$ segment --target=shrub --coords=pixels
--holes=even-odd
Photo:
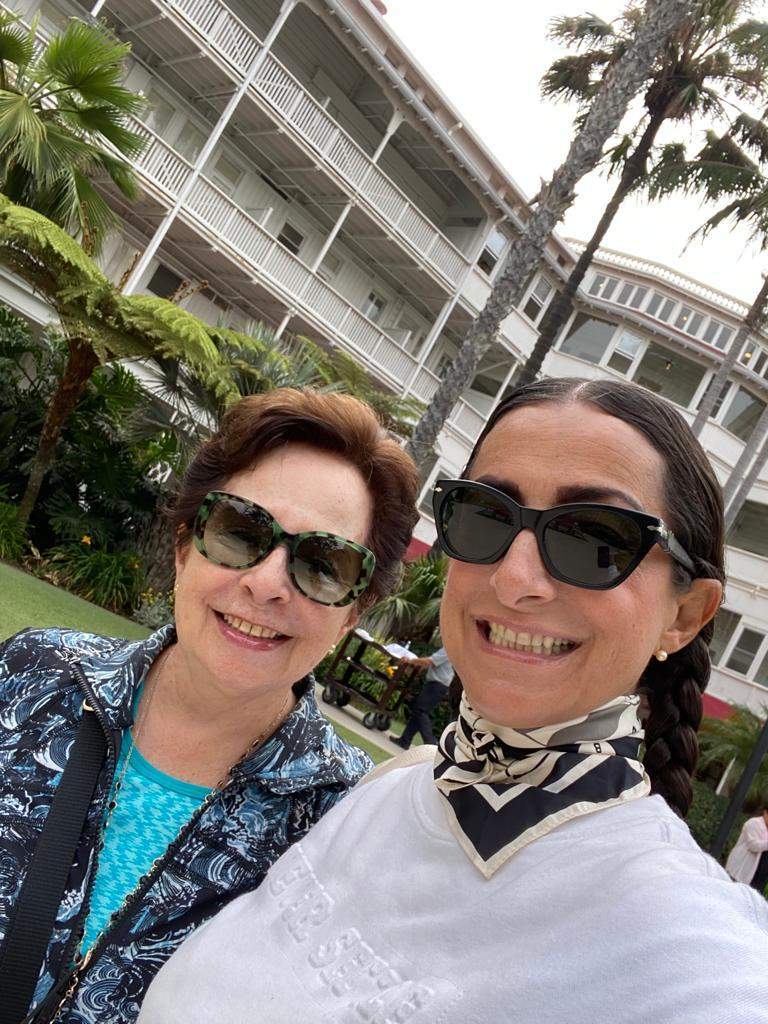
[[[18,518],[18,511],[16,506],[6,502],[0,501],[0,560],[15,562],[20,560],[27,545],[26,533]]]
[[[728,800],[725,796],[717,794],[708,785],[697,779],[693,779],[693,802],[686,819],[688,825],[695,840],[704,850],[708,851],[728,805]],[[743,813],[738,816],[730,833],[724,852],[725,859],[736,841],[747,816]]]
[[[116,612],[128,612],[138,603],[143,577],[143,569],[141,560],[137,553],[129,551],[113,551],[91,547],[89,538],[85,536],[80,544],[71,543],[52,549],[50,563],[56,567],[58,580],[75,594]]]
[[[141,593],[139,605],[132,617],[138,623],[154,630],[159,628],[171,622],[174,618],[173,603],[173,592],[166,593],[149,588]]]

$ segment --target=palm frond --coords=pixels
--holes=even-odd
[[[143,98],[122,86],[121,82],[124,71],[124,61],[130,51],[130,45],[119,41],[102,26],[97,27],[73,18],[64,32],[53,37],[46,47],[39,62],[40,74],[55,83],[57,89],[65,88],[74,91],[88,103],[107,104],[124,113],[137,114],[144,106]]]
[[[588,12],[582,15],[557,17],[551,21],[548,33],[550,38],[579,47],[584,46],[591,46],[604,44],[615,37],[615,31],[612,25],[593,13]]]
[[[7,87],[6,77],[9,71],[2,65],[7,64],[25,67],[32,61],[34,54],[34,44],[32,35],[22,26],[17,23],[21,16],[3,12],[0,16],[0,87]]]
[[[600,84],[602,75],[606,66],[610,61],[610,55],[603,51],[590,51],[582,54],[572,54],[556,59],[541,78],[540,86],[542,95],[566,101],[575,101],[582,105],[589,102],[594,96]]]
[[[730,130],[730,134],[733,139],[737,140],[740,145],[753,154],[756,160],[760,163],[768,162],[768,128],[764,120],[752,117],[746,113],[741,113],[735,119]]]

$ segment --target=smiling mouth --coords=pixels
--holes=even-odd
[[[223,613],[217,612],[216,614],[232,629],[245,636],[266,639],[289,639],[288,635],[276,631],[267,627],[238,617]]]
[[[486,620],[477,620],[477,624],[483,638],[495,648],[524,652],[538,656],[549,657],[567,654],[579,647],[579,643],[568,638],[560,636],[511,630],[501,624]]]

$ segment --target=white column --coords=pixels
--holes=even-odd
[[[105,0],[97,0],[90,12],[92,17],[96,17],[104,5]]]
[[[492,233],[506,218],[501,218],[494,221],[490,221],[485,232],[480,235],[466,266],[459,279],[453,292],[441,310],[426,338],[417,364],[405,385],[403,395],[407,396],[412,392],[413,384],[424,366],[458,301],[477,260]]]
[[[274,334],[274,338],[277,340],[281,338],[288,324],[294,315],[296,311],[290,308],[283,317]]]
[[[313,273],[317,270],[337,236],[355,203],[355,199],[350,199],[345,205],[311,266]],[[384,134],[371,159],[372,165],[376,165],[383,151],[404,118],[400,111],[394,111]],[[357,190],[358,192],[364,186],[373,170],[373,166],[369,166]]]
[[[218,142],[240,101],[253,82],[278,34],[299,0],[283,0],[279,14],[266,37],[247,74],[233,94],[196,160],[193,169],[183,185],[173,206],[164,217],[143,254],[130,275],[123,290],[125,294],[132,294],[155,256],[158,249]]]

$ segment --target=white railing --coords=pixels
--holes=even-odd
[[[464,398],[460,398],[450,415],[448,425],[461,435],[472,446],[485,425],[486,417],[479,413],[466,402]],[[411,387],[416,397],[428,404],[434,395],[440,383],[440,378],[430,369],[422,367],[419,371]]]
[[[302,85],[272,54],[268,54],[251,87],[297,134],[317,154],[348,182],[357,196],[365,200],[387,223],[389,227],[403,237],[423,259],[451,284],[456,284],[469,261],[431,222],[351,138]],[[226,58],[240,74],[246,72],[263,43],[221,0],[154,0],[155,5],[178,12],[204,39],[206,44]]]
[[[204,176],[198,176],[186,197],[182,210],[191,214],[207,228],[220,246],[225,246],[247,264],[250,270],[266,280],[293,305],[327,328],[333,337],[362,357],[393,385],[400,386],[413,373],[418,361],[280,243],[250,214]],[[133,165],[170,200],[176,199],[193,167],[141,122],[132,118],[131,127],[148,139],[147,147]]]

